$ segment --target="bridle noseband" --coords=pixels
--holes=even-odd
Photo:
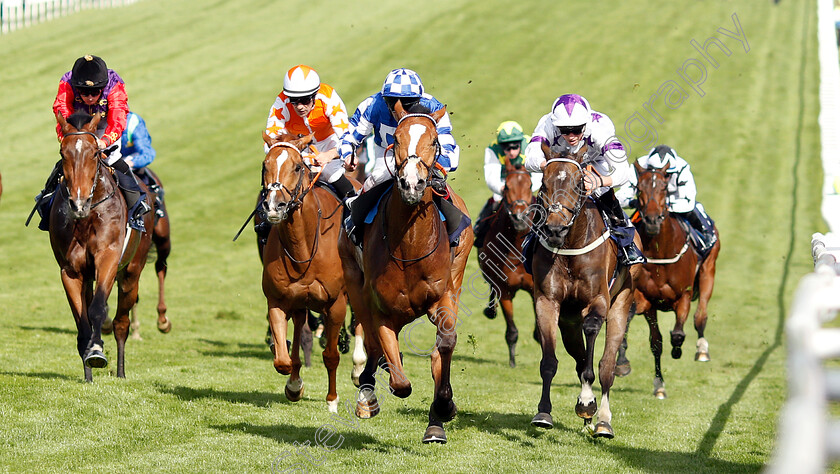
[[[663,172],[658,170],[650,169],[646,169],[639,174],[639,182],[641,182],[641,177],[645,174],[649,174],[653,175],[652,180],[655,180],[657,176],[661,178],[664,182],[664,184],[667,188],[668,183],[668,179],[667,175]],[[642,203],[642,197],[640,192],[638,198],[639,202],[638,203],[639,211],[643,217],[647,215],[648,211],[648,206],[651,202],[651,200],[646,200]],[[665,213],[667,210],[667,206],[663,206],[663,213],[656,217],[662,217],[664,220]]]
[[[531,203],[522,199],[512,200],[514,201],[509,201],[508,197],[505,192],[508,188],[506,183],[503,192],[503,198],[502,202],[505,210],[509,217],[513,218],[514,216],[513,209],[515,206],[520,204],[525,206],[526,208],[530,206]],[[519,174],[530,175],[529,171],[519,170],[513,170],[507,172],[507,176]]]
[[[576,187],[576,191],[578,195],[575,207],[571,208],[561,203],[553,201],[554,196],[548,196],[544,189],[540,189],[539,198],[548,213],[558,213],[563,210],[569,211],[572,215],[567,224],[561,225],[560,228],[570,228],[582,210],[587,195],[579,191],[583,186],[584,175],[582,165],[574,160],[566,158],[553,158],[546,161],[546,169],[550,163],[559,162],[571,163],[575,165],[580,172],[581,177]]]
[[[396,153],[394,151],[398,144],[395,133],[394,138],[394,145],[387,147],[391,149],[394,156],[395,164],[395,168],[393,172],[389,169],[388,170],[392,177],[395,178],[400,174],[402,170],[410,160],[415,159],[424,166],[427,172],[427,176],[425,182],[427,186],[431,184],[432,176],[432,168],[435,164],[430,165],[425,163],[420,156],[415,154],[407,156],[407,158],[398,165],[396,163]],[[423,117],[429,119],[432,123],[433,127],[436,132],[437,123],[433,117],[427,114],[413,113],[415,114],[407,114],[400,118],[398,122],[397,127],[405,120],[412,117]],[[435,158],[441,154],[441,146],[436,135],[434,139],[435,151]]]
[[[102,149],[99,149],[97,144],[97,149],[95,155],[96,165],[97,165],[93,180],[93,184],[87,200],[92,200],[95,193],[100,176],[100,171],[102,164],[102,160],[96,155],[104,155]],[[98,138],[94,133],[86,131],[79,131],[75,132],[71,132],[64,135],[64,138],[71,136],[88,135],[92,137],[95,143],[97,143]],[[91,205],[91,209],[92,209],[107,200],[115,194],[115,189],[112,189],[111,192],[102,199]],[[64,181],[64,186],[59,189],[63,189],[69,198],[71,194],[65,178]],[[62,160],[65,158],[62,152]]]
[[[263,186],[264,193],[275,191],[287,194],[290,199],[277,205],[285,208],[286,213],[292,213],[301,205],[304,198],[312,188],[315,180],[311,181],[309,186],[303,189],[303,179],[306,173],[311,173],[311,169],[305,161],[301,160],[302,166],[300,170],[297,183],[292,191],[279,182],[273,182]],[[274,148],[280,146],[291,148],[299,153],[298,147],[293,144],[286,142],[276,142],[270,146],[266,155]]]

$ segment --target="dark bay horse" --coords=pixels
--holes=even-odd
[[[434,397],[429,410],[429,423],[422,442],[446,443],[443,423],[452,419],[456,413],[450,382],[450,365],[456,341],[457,300],[474,234],[469,228],[462,234],[457,246],[450,247],[446,227],[434,202],[430,181],[438,147],[436,124],[446,113],[445,108],[431,114],[407,114],[399,101],[395,108],[399,122],[394,134],[393,150],[395,161],[393,191],[382,198],[372,223],[365,227],[363,238],[364,251],[359,253],[344,231],[338,243],[352,308],[363,326],[368,360],[360,379],[361,386],[357,398],[356,415],[364,419],[378,415],[379,409],[375,387],[378,362],[383,353],[390,376],[389,390],[399,398],[410,396],[413,387],[404,372],[399,347],[398,336],[403,327],[426,314],[437,329],[437,342],[431,353],[431,369],[434,382]],[[466,215],[466,207],[462,199],[448,189],[456,206]]]
[[[507,159],[505,165],[506,175],[501,204],[496,213],[490,216],[483,247],[478,250],[477,256],[482,274],[491,287],[490,300],[485,312],[495,314],[497,301],[501,307],[506,321],[505,339],[509,348],[509,366],[515,367],[515,351],[518,338],[518,330],[514,321],[513,304],[512,300],[517,291],[524,290],[531,296],[533,308],[533,278],[524,268],[521,250],[524,239],[530,229],[532,222],[528,215],[533,199],[531,189],[531,174],[521,165],[513,165]]]
[[[77,347],[84,364],[85,381],[92,381],[92,368],[101,368],[107,365],[100,328],[108,313],[107,301],[114,283],[118,282],[118,305],[113,324],[118,353],[117,377],[125,377],[124,360],[124,349],[129,330],[129,311],[136,304],[140,274],[145,265],[147,252],[151,244],[151,234],[133,231],[127,236],[127,211],[125,202],[110,169],[103,162],[103,151],[98,148],[95,132],[100,118],[77,113],[66,119],[59,114],[55,115],[64,135],[60,148],[64,175],[58,189],[49,217],[49,231],[52,250],[61,270],[61,278],[78,330]],[[143,216],[146,228],[152,227],[152,213]]]
[[[704,337],[704,331],[707,319],[707,307],[713,291],[716,260],[720,250],[720,241],[717,229],[718,240],[704,260],[689,242],[688,234],[680,224],[677,217],[669,213],[667,207],[667,165],[660,169],[644,169],[636,163],[635,168],[638,178],[639,219],[634,220],[642,241],[642,248],[648,260],[636,277],[634,298],[635,314],[644,314],[650,330],[650,346],[655,362],[654,395],[658,398],[665,398],[666,394],[660,366],[663,343],[657,320],[657,311],[673,311],[676,316],[675,326],[671,333],[672,357],[676,359],[682,356],[682,345],[686,336],[683,328],[688,316],[692,299],[699,299],[693,322],[698,334],[695,361],[709,361],[708,343]]]
[[[545,157],[549,157],[544,171],[543,184],[539,199],[546,209],[545,224],[539,230],[532,262],[535,285],[535,308],[542,349],[540,368],[542,379],[542,395],[532,425],[544,428],[552,428],[550,389],[552,380],[557,371],[556,344],[558,326],[566,350],[576,362],[576,371],[582,387],[574,410],[595,437],[613,438],[609,394],[614,379],[616,354],[624,335],[633,294],[632,275],[638,268],[617,267],[617,248],[593,199],[584,192],[583,171],[586,145],[577,154],[553,158],[548,147],[544,146]],[[599,376],[602,395],[599,409],[592,387],[595,377],[593,367],[596,337],[606,322],[606,338],[604,351],[599,364]],[[598,418],[595,427],[591,422],[593,417]]]
[[[166,209],[164,198],[163,184],[157,174],[147,166],[135,172],[139,179],[151,184],[148,188],[155,203],[155,210],[154,225],[152,236],[155,252],[155,269],[158,281],[157,327],[160,332],[167,333],[171,330],[171,321],[166,317],[167,308],[164,297],[164,282],[167,271],[167,260],[171,251],[170,228],[169,214]],[[137,305],[131,310],[131,338],[136,339],[141,339],[139,330],[140,322],[136,314]],[[164,216],[156,215],[159,209]]]
[[[262,287],[267,301],[269,322],[273,341],[286,341],[287,320],[292,319],[295,328],[290,355],[285,343],[274,344],[274,367],[279,373],[290,376],[285,387],[285,394],[290,401],[299,401],[305,388],[300,375],[301,362],[299,353],[302,327],[307,324],[307,309],[324,315],[327,343],[323,353],[323,360],[328,372],[329,386],[326,398],[329,411],[337,413],[338,399],[336,384],[336,370],[339,364],[338,338],[346,313],[347,304],[343,272],[340,266],[337,245],[341,222],[341,203],[330,191],[314,186],[316,178],[299,153],[312,141],[312,135],[300,138],[290,135],[273,138],[264,133],[264,139],[269,148],[263,164],[263,185],[265,189],[264,213],[272,228],[262,253],[263,269]]]

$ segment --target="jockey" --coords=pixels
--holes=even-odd
[[[689,164],[670,147],[663,144],[652,149],[649,153],[638,158],[637,162],[643,169],[661,169],[667,166],[666,173],[669,179],[667,187],[667,206],[670,213],[675,214],[683,219],[701,234],[703,242],[698,250],[702,255],[706,252],[718,241],[714,229],[714,223],[706,213],[702,204],[696,201],[697,188]],[[631,201],[637,196],[637,177],[635,173],[630,175],[630,180],[617,193],[624,207],[635,207],[636,203]]]
[[[122,135],[120,150],[124,161],[129,165],[136,176],[144,181],[148,187],[155,192],[155,212],[160,217],[165,217],[162,204],[163,189],[157,189],[157,184],[146,174],[145,169],[156,157],[156,152],[152,145],[152,140],[143,118],[134,112],[129,112],[126,117],[126,128]]]
[[[64,74],[60,81],[57,95],[53,105],[53,112],[66,118],[78,111],[83,111],[92,116],[99,114],[106,120],[101,120],[96,133],[99,149],[113,148],[108,157],[108,163],[116,172],[116,178],[125,198],[128,209],[128,223],[131,228],[141,232],[145,231],[142,216],[151,209],[145,202],[145,196],[129,166],[121,157],[120,146],[120,138],[126,126],[126,116],[128,112],[127,96],[122,79],[114,70],[108,69],[104,60],[97,56],[87,55],[77,59],[71,71]],[[52,197],[61,176],[61,161],[58,160],[43,189],[36,198],[36,206],[41,217],[39,229],[48,231],[49,211],[52,201]],[[61,126],[57,124],[56,129],[59,142],[63,139]]]
[[[542,144],[548,145],[553,153],[569,152],[576,153],[585,143],[588,147],[585,160],[593,166],[593,170],[584,170],[584,186],[587,195],[592,195],[598,205],[607,215],[611,232],[621,249],[618,256],[621,264],[630,265],[645,262],[645,258],[632,239],[635,229],[616,198],[612,188],[620,186],[627,182],[632,174],[623,145],[617,140],[613,123],[606,115],[592,110],[585,98],[576,94],[565,94],[556,99],[550,112],[540,119],[525,153],[525,168],[532,172],[543,171],[547,160],[542,150]]]
[[[318,180],[329,183],[334,187],[342,199],[355,195],[354,187],[346,177],[342,161],[339,158],[338,149],[340,138],[348,128],[348,116],[345,105],[336,91],[330,86],[321,82],[319,76],[315,70],[305,65],[297,65],[288,70],[283,81],[283,89],[276,98],[268,116],[265,132],[273,138],[283,134],[314,135],[314,152],[301,152],[304,157],[310,164],[322,168]],[[258,234],[267,236],[271,225],[264,221],[255,227]],[[264,150],[268,152],[268,144]]]
[[[431,95],[424,92],[424,88],[418,74],[412,70],[404,68],[391,70],[387,76],[380,91],[364,100],[358,107],[350,120],[350,127],[341,140],[340,153],[346,168],[353,170],[356,166],[354,151],[369,135],[373,134],[373,143],[369,143],[369,152],[375,159],[375,163],[362,188],[362,193],[369,191],[376,186],[390,180],[395,166],[394,153],[386,153],[386,148],[394,144],[393,135],[398,124],[394,108],[399,100],[406,112],[428,114],[443,109],[444,105]],[[451,132],[451,123],[446,113],[436,125],[440,147],[436,162],[444,172],[456,171],[459,161],[460,149],[456,144]],[[433,188],[445,190],[445,178],[437,167],[433,170],[432,183]],[[354,217],[346,222],[348,233],[354,239],[358,237],[352,230]],[[450,219],[456,225],[460,217]],[[355,209],[353,215],[358,215]]]
[[[522,126],[514,121],[505,121],[500,124],[496,131],[496,140],[485,149],[484,168],[485,181],[492,194],[480,212],[474,227],[475,237],[474,246],[480,249],[483,245],[483,241],[491,216],[498,210],[504,189],[507,171],[505,165],[506,161],[516,165],[524,164],[524,150],[530,137],[524,135]],[[540,188],[542,180],[542,173],[531,171],[532,191],[536,191]]]

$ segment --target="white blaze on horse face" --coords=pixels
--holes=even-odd
[[[419,170],[418,164],[421,160],[417,155],[417,149],[419,140],[427,130],[425,126],[418,124],[412,124],[409,129],[409,135],[410,139],[408,147],[408,156],[410,156],[406,165],[405,177],[406,181],[412,188],[416,187],[420,180],[418,172]]]
[[[562,181],[566,179],[567,175],[567,174],[565,170],[562,170],[558,175],[559,180],[561,180]]]
[[[284,150],[275,158],[276,164],[276,168],[278,172],[278,176],[275,177],[275,182],[279,182],[279,172],[284,162],[288,160],[289,156],[288,151]],[[272,189],[269,194],[270,200],[273,203],[277,198],[278,189]]]
[[[83,143],[81,139],[77,139],[75,144],[75,148],[77,152],[81,152],[83,144]]]

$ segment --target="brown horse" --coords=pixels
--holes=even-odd
[[[720,250],[720,239],[716,228],[717,241],[704,261],[689,241],[688,234],[680,224],[677,217],[669,213],[667,207],[667,193],[668,177],[666,173],[667,165],[660,169],[644,169],[636,163],[635,168],[638,178],[639,219],[635,219],[635,224],[640,235],[647,263],[643,265],[635,281],[635,314],[644,314],[650,330],[650,346],[655,362],[654,395],[658,398],[666,398],[666,393],[660,366],[663,343],[657,320],[657,311],[673,311],[676,315],[675,327],[671,332],[672,357],[676,359],[682,356],[682,345],[686,336],[683,328],[688,316],[692,299],[699,299],[694,318],[694,326],[698,333],[695,361],[709,361],[708,343],[704,337],[704,331],[707,319],[707,307],[713,291],[716,260]]]
[[[532,263],[535,286],[535,307],[542,348],[540,371],[542,378],[542,395],[532,425],[552,429],[550,387],[557,369],[556,344],[558,325],[566,352],[574,358],[581,387],[575,410],[595,437],[613,438],[609,394],[614,378],[616,353],[624,335],[633,293],[631,272],[635,274],[636,268],[617,267],[617,245],[609,237],[609,232],[593,199],[587,197],[583,186],[585,146],[577,154],[549,159],[545,168],[540,198],[546,210],[545,223],[538,231]],[[606,322],[606,338],[604,352],[599,364],[599,374],[602,396],[599,409],[592,388],[594,381],[593,363],[596,338]],[[551,157],[548,147],[544,146],[546,156]],[[592,427],[592,416],[597,417],[597,423]]]
[[[506,175],[502,201],[496,213],[490,216],[484,245],[477,254],[482,275],[491,287],[490,298],[485,314],[490,313],[495,317],[496,303],[500,303],[506,324],[505,339],[509,348],[509,366],[515,367],[515,351],[518,338],[518,331],[514,319],[512,298],[520,289],[529,293],[533,301],[533,278],[524,268],[521,250],[524,239],[530,229],[532,221],[528,215],[533,198],[531,191],[531,175],[520,165],[512,165],[509,160],[505,162]]]
[[[85,381],[92,381],[92,368],[101,368],[107,365],[100,328],[108,313],[107,302],[115,280],[118,284],[118,305],[114,322],[114,331],[118,352],[117,377],[125,377],[124,362],[124,348],[129,329],[129,311],[136,303],[140,273],[145,265],[147,252],[151,244],[151,234],[133,232],[127,237],[127,211],[124,199],[109,168],[102,162],[103,152],[98,147],[95,133],[100,116],[91,117],[85,114],[75,114],[68,119],[56,114],[63,136],[60,148],[64,176],[52,205],[49,220],[49,234],[54,255],[60,267],[62,281],[78,330],[77,347],[84,364]],[[152,214],[143,217],[146,228],[152,225]]]
[[[154,228],[152,234],[152,241],[154,245],[156,257],[155,262],[155,269],[158,281],[157,327],[160,332],[167,333],[171,330],[171,322],[166,316],[167,308],[164,297],[164,282],[167,271],[167,260],[171,251],[170,228],[169,214],[166,210],[165,202],[163,198],[163,185],[157,174],[148,167],[145,167],[135,171],[136,176],[147,184],[152,183],[148,188],[155,204],[156,213],[154,219]],[[139,332],[140,322],[136,314],[137,305],[131,310],[131,339],[142,339]],[[157,215],[158,210],[162,213],[162,217]]]
[[[361,418],[374,417],[379,411],[374,378],[379,359],[383,354],[390,374],[390,391],[400,398],[408,397],[413,389],[404,372],[399,347],[398,336],[403,327],[425,314],[437,328],[437,342],[431,354],[431,366],[434,383],[434,396],[429,413],[429,423],[422,442],[447,442],[442,423],[452,419],[456,413],[450,382],[450,364],[456,342],[457,302],[473,237],[471,228],[463,233],[457,246],[451,249],[445,225],[434,202],[430,181],[438,147],[436,124],[446,113],[445,108],[431,114],[407,114],[399,101],[395,108],[399,123],[394,134],[394,190],[382,198],[376,215],[371,224],[365,227],[363,241],[364,251],[358,253],[344,231],[338,243],[351,304],[364,330],[368,360],[360,379],[361,386],[357,398],[356,414]],[[466,207],[462,199],[448,189],[456,206],[466,214]]]
[[[314,186],[315,178],[299,152],[312,141],[312,135],[301,138],[287,135],[274,139],[264,133],[263,137],[269,148],[263,164],[263,185],[267,194],[263,203],[263,211],[272,228],[263,251],[263,291],[267,299],[269,323],[273,341],[286,341],[287,319],[293,319],[294,331],[290,355],[285,343],[274,344],[274,367],[280,374],[290,375],[284,391],[290,401],[300,401],[304,388],[300,373],[301,363],[299,353],[302,327],[307,324],[307,309],[324,315],[327,343],[322,355],[330,379],[326,401],[330,412],[337,412],[338,398],[336,387],[336,372],[340,357],[337,346],[339,331],[344,321],[347,305],[343,273],[338,265],[337,241],[341,227],[341,202],[327,190]]]

